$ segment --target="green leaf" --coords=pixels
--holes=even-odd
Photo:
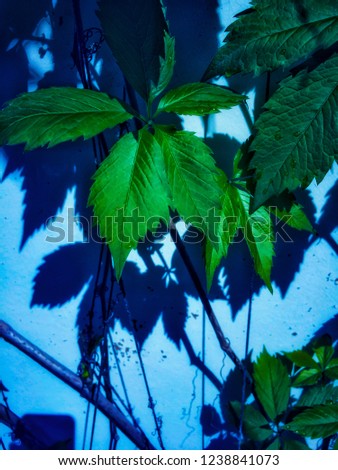
[[[314,360],[310,354],[303,350],[294,350],[296,351],[288,352],[284,352],[284,355],[297,366],[300,367],[306,367],[319,370],[319,364]]]
[[[170,82],[173,74],[175,62],[175,39],[172,37],[165,31],[164,40],[164,47],[165,51],[164,58],[160,57],[160,69],[159,80],[156,86],[152,81],[151,85],[150,96],[149,100],[151,102],[160,94],[164,91]]]
[[[314,230],[311,223],[304,212],[302,206],[298,204],[294,203],[289,210],[282,210],[277,208],[274,208],[275,215],[278,219],[283,220],[286,224],[295,229],[300,230],[304,230],[314,234]]]
[[[338,39],[338,11],[337,2],[330,0],[303,0],[299,2],[292,0],[257,0],[252,2],[254,7],[248,10],[227,28],[225,43],[220,49],[209,66],[203,79],[208,79],[218,75],[230,76],[237,73],[245,73],[252,72],[256,75],[281,67],[286,67],[299,60],[307,57],[317,49],[333,45]]]
[[[269,425],[269,423],[261,413],[252,405],[246,405],[244,409],[244,413],[243,420],[244,427],[243,431],[245,436],[255,441],[263,441],[271,437],[273,433]],[[236,416],[240,419],[241,407],[241,403],[236,401],[231,402],[231,406],[235,412]]]
[[[184,131],[176,131],[160,126],[155,127],[155,136],[161,146],[163,154],[168,181],[172,196],[172,208],[177,210],[180,215],[187,224],[191,224],[204,232],[213,243],[217,244],[218,240],[213,221],[213,217],[219,215],[221,200],[221,172],[216,166],[211,154],[211,149],[192,133]]]
[[[307,444],[300,441],[289,439],[291,440],[285,440],[283,444],[283,450],[311,450],[309,446]]]
[[[335,351],[333,346],[322,346],[314,349],[314,352],[317,357],[322,368],[323,369],[325,369],[333,356]]]
[[[207,284],[207,289],[210,290],[214,274],[222,259],[222,258],[227,256],[228,249],[235,235],[240,224],[240,218],[238,202],[236,191],[238,190],[223,179],[223,191],[221,217],[220,223],[216,225],[216,229],[221,241],[221,245],[218,250],[207,240],[205,246],[205,260]]]
[[[103,131],[127,120],[132,117],[116,99],[111,99],[104,93],[89,90],[73,88],[50,88],[22,94],[8,103],[6,107],[0,112],[0,145],[8,144],[12,145],[26,143],[25,150],[29,150],[46,145],[50,147],[68,140],[74,140],[80,137],[88,139]]]
[[[207,282],[208,288],[210,288],[214,274],[223,256],[227,255],[228,248],[232,241],[238,229],[242,232],[253,260],[256,273],[261,277],[272,293],[272,288],[270,279],[274,252],[274,237],[272,224],[268,210],[263,206],[253,213],[250,213],[250,194],[238,187],[225,182],[224,185],[224,195],[222,201],[221,223],[218,229],[221,240],[221,248],[217,251],[211,245],[207,243],[206,248],[206,266]]]
[[[253,375],[255,388],[257,396],[267,414],[272,420],[276,420],[279,415],[286,411],[288,405],[290,394],[290,381],[286,367],[283,364],[279,359],[269,354],[264,347],[264,349],[254,364],[254,371]]]
[[[336,359],[332,359],[327,366],[324,372],[325,376],[326,376],[332,380],[334,380],[338,379],[338,358],[334,358]]]
[[[279,194],[286,189],[293,191],[300,185],[304,187],[310,184],[314,177],[319,183],[331,167],[333,163],[337,148],[338,122],[336,111],[338,72],[338,55],[337,53],[317,68],[308,73],[304,69],[294,77],[290,77],[282,81],[280,87],[265,105],[267,111],[262,113],[256,124],[257,134],[251,146],[251,150],[255,151],[250,167],[256,170],[257,184],[255,194],[255,207],[259,206],[270,197]]]
[[[295,378],[292,383],[292,386],[297,387],[302,387],[316,384],[323,374],[319,370],[318,372],[318,367],[314,369],[310,369],[302,370],[295,376]]]
[[[206,115],[220,112],[223,109],[228,109],[239,104],[248,97],[240,95],[219,86],[206,83],[190,83],[171,90],[164,95],[161,99],[158,108],[158,112],[171,112],[183,115]]]
[[[297,407],[312,407],[315,405],[319,405],[329,403],[336,402],[338,398],[338,387],[334,387],[331,383],[326,385],[319,385],[311,387],[305,389],[297,402]]]
[[[338,450],[338,437],[335,441],[333,448],[333,450]]]
[[[275,438],[267,448],[267,450],[279,450],[280,448],[280,440],[281,439],[277,438],[276,439]]]
[[[293,431],[305,437],[309,437],[315,439],[328,437],[338,432],[338,405],[331,404],[329,405],[318,405],[304,411],[295,417],[292,422],[285,426],[286,429]]]
[[[245,239],[254,262],[254,267],[256,272],[263,280],[272,294],[273,291],[270,279],[274,253],[274,237],[272,224],[269,212],[265,207],[262,207],[250,214],[250,209],[251,195],[243,190],[238,190],[240,198],[241,218],[241,225]]]
[[[147,101],[151,90],[152,82],[155,86],[159,83],[160,71],[160,57],[165,57],[164,38],[164,32],[168,29],[160,0],[113,0],[98,0],[99,10],[97,14],[100,20],[105,37],[110,48],[125,77],[135,90]]]
[[[139,133],[136,139],[132,133],[127,134],[114,145],[109,155],[100,166],[94,176],[94,182],[90,190],[89,205],[94,205],[94,213],[98,218],[101,236],[106,239],[113,257],[116,277],[120,278],[124,264],[130,251],[137,246],[138,241],[146,235],[147,231],[155,232],[161,219],[169,223],[169,212],[168,207],[170,203],[166,183],[160,146],[152,135],[144,128]]]

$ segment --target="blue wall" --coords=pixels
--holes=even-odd
[[[78,141],[48,150],[42,149],[24,155],[20,146],[0,148],[1,190],[0,223],[2,235],[0,245],[1,258],[0,317],[49,354],[75,372],[79,364],[84,346],[81,337],[91,303],[101,244],[93,242],[86,243],[82,225],[73,216],[91,216],[86,204],[90,180],[95,168],[91,142]],[[142,347],[142,356],[157,414],[161,417],[164,445],[170,449],[199,449],[205,446],[235,446],[232,436],[209,418],[214,409],[220,415],[219,391],[209,378],[214,375],[219,382],[225,381],[223,396],[225,400],[234,398],[232,388],[239,391],[232,375],[233,365],[221,352],[187,272],[170,238],[166,236],[160,243],[144,246],[132,253],[124,274],[125,287],[131,312],[137,326],[137,338]],[[270,353],[304,347],[313,336],[326,332],[337,338],[337,247],[336,214],[332,201],[336,193],[336,167],[319,186],[313,183],[299,198],[312,221],[320,224],[319,237],[290,230],[291,243],[278,242],[272,276],[274,295],[270,294],[253,272],[249,255],[243,244],[235,244],[218,272],[209,297],[225,334],[239,357],[244,357],[249,299],[253,295],[252,318],[249,343],[253,359],[265,345]],[[0,63],[1,71],[0,103],[5,102],[21,92],[47,86],[80,86],[80,81],[72,56],[74,26],[71,3],[67,0],[4,0],[0,7],[1,35]],[[75,447],[81,449],[87,409],[86,401],[13,347],[0,341],[0,378],[6,386],[9,405],[17,415],[63,415],[69,430],[75,425]],[[223,30],[232,20],[233,15],[248,7],[247,1],[205,0],[167,0],[171,32],[176,36],[177,56],[174,85],[199,80],[224,36]],[[157,446],[153,420],[129,321],[120,305],[117,305],[111,331],[135,416]],[[208,123],[196,117],[182,119],[182,127],[207,138],[220,165],[228,169],[238,147],[249,135],[249,124],[237,107],[209,119]],[[92,59],[97,84],[102,90],[121,96],[124,82],[105,44]],[[234,78],[229,84],[235,89],[248,95],[249,114],[253,120],[261,106],[266,79]],[[64,216],[69,238],[59,243],[46,242],[46,237],[51,234],[46,221],[53,216]],[[94,449],[108,448],[108,421],[98,413],[94,437]],[[94,1],[81,1],[85,28],[98,27]],[[204,279],[200,245],[186,245],[200,276]],[[113,384],[122,396],[123,390],[114,359],[111,355],[111,375]],[[191,363],[191,351],[204,360],[209,372],[205,375]],[[121,434],[117,448],[133,449],[133,445]],[[9,445],[10,439],[8,427],[0,425],[0,437]],[[204,438],[199,421],[204,404]],[[179,222],[178,229],[184,236],[185,226]],[[272,75],[273,87],[279,77]],[[90,408],[89,424],[94,418]]]

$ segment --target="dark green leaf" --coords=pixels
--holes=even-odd
[[[335,441],[333,448],[333,450],[338,450],[338,437]]]
[[[164,91],[170,82],[173,74],[175,62],[175,39],[165,32],[164,41],[165,49],[165,53],[164,58],[160,57],[160,70],[159,79],[157,85],[152,82],[151,86],[150,97],[150,103],[160,94]]]
[[[318,405],[304,411],[295,417],[292,422],[285,426],[288,430],[293,431],[305,437],[309,437],[314,439],[319,438],[324,438],[332,435],[338,432],[338,405],[329,404],[331,405]]]
[[[211,149],[192,133],[184,131],[175,131],[164,127],[156,126],[155,136],[161,145],[169,184],[172,196],[172,208],[177,210],[185,222],[199,228],[208,236],[212,243],[218,244],[218,238],[213,225],[209,222],[209,218],[219,214],[221,201],[221,172],[216,166],[211,154]]]
[[[124,264],[131,250],[137,246],[138,241],[146,235],[147,231],[155,232],[160,220],[169,221],[169,200],[160,146],[155,139],[146,129],[141,129],[136,140],[132,133],[127,134],[115,144],[107,158],[103,162],[94,176],[94,182],[90,191],[89,204],[94,206],[94,213],[98,218],[101,236],[105,238],[112,253],[116,276],[120,278]]]
[[[74,140],[80,137],[88,139],[103,131],[127,120],[132,117],[116,99],[111,99],[104,93],[89,90],[72,88],[50,88],[38,90],[30,93],[25,93],[10,101],[0,114],[0,145],[11,144],[11,145],[25,143],[25,149],[29,150],[46,145],[50,147],[68,140]]]
[[[158,112],[171,112],[184,115],[206,115],[220,112],[223,109],[228,109],[237,105],[248,97],[240,95],[219,86],[206,83],[191,83],[171,90],[164,95],[160,101],[158,108]]]
[[[302,387],[316,384],[323,374],[316,368],[317,369],[308,369],[300,371],[295,377],[292,384],[295,387]]]
[[[283,450],[311,450],[309,446],[307,444],[300,441],[294,440],[285,440],[283,444]]]
[[[245,436],[255,441],[263,441],[267,439],[272,436],[272,431],[267,420],[265,418],[253,405],[246,405],[244,409],[244,427],[243,431]],[[231,402],[231,405],[239,420],[241,411],[241,402]]]
[[[338,358],[335,358],[330,361],[325,370],[325,375],[332,380],[334,380],[338,379]]]
[[[220,49],[211,63],[203,79],[225,74],[229,76],[240,72],[245,73],[252,72],[256,75],[281,66],[285,67],[299,60],[308,57],[315,49],[332,46],[338,39],[338,11],[337,2],[330,0],[303,0],[299,2],[292,0],[258,0],[253,2],[253,8],[239,18],[227,28],[228,35],[226,36],[225,43]]]
[[[325,369],[333,356],[335,351],[334,350],[333,346],[322,346],[314,349],[314,352],[317,357],[322,368],[323,369]]]
[[[273,195],[278,195],[286,189],[293,191],[300,185],[304,187],[310,184],[314,177],[319,183],[331,167],[337,154],[338,121],[336,111],[337,107],[338,53],[307,74],[305,70],[296,75],[281,82],[280,87],[266,104],[267,111],[262,113],[256,124],[257,134],[251,146],[251,150],[255,151],[250,167],[256,170],[257,184],[255,194],[255,207],[260,205]]]
[[[318,405],[330,403],[337,401],[338,397],[338,387],[334,387],[331,383],[326,385],[319,385],[311,387],[305,389],[297,402],[297,407],[313,407],[314,405]]]
[[[275,450],[279,450],[280,448],[280,440],[281,439],[277,438],[276,439],[275,438],[267,448],[267,450],[271,450],[269,451]]]
[[[253,375],[256,393],[258,398],[267,414],[272,420],[274,420],[287,409],[290,393],[290,381],[286,367],[283,364],[279,359],[269,354],[264,347],[264,349],[254,364],[254,371]]]
[[[153,82],[156,87],[160,76],[160,57],[164,58],[165,54],[164,45],[164,32],[168,30],[160,0],[98,0],[99,9],[98,15],[108,44],[112,51],[114,56],[127,80],[147,102]]]
[[[283,354],[297,366],[300,367],[306,367],[315,369],[319,370],[319,364],[314,360],[310,354],[303,350],[296,350],[294,351],[290,352],[286,352]]]

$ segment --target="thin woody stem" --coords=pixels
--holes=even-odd
[[[144,433],[135,428],[117,408],[114,404],[109,401],[102,393],[96,393],[96,389],[95,385],[85,385],[81,378],[22,336],[9,325],[0,319],[0,337],[21,351],[72,388],[88,401],[96,405],[99,410],[112,422],[140,449],[155,449],[154,447],[146,437]]]
[[[210,302],[199,277],[192,263],[184,245],[173,222],[171,223],[169,228],[170,234],[185,265],[188,271],[194,285],[197,291],[203,306],[215,333],[221,349],[227,354],[232,361],[245,375],[246,379],[252,383],[252,379],[245,367],[232,348],[229,340],[225,336],[214,312]]]

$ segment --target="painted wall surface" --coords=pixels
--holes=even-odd
[[[0,148],[1,188],[0,220],[1,238],[0,317],[43,350],[75,372],[80,362],[81,326],[90,307],[100,251],[100,243],[85,243],[84,227],[75,217],[81,215],[91,217],[86,202],[90,180],[95,168],[91,142],[77,142],[23,154],[21,147]],[[123,275],[130,308],[138,323],[138,338],[151,393],[160,420],[164,444],[167,449],[201,449],[203,445],[218,448],[236,446],[234,438],[225,431],[207,432],[203,438],[200,418],[203,405],[210,405],[220,413],[219,392],[203,373],[191,363],[191,350],[224,385],[224,399],[234,399],[228,376],[234,365],[221,352],[193,285],[172,241],[167,235],[159,244],[143,246],[132,254]],[[265,345],[270,353],[304,347],[314,335],[327,331],[337,340],[337,263],[336,254],[337,232],[333,197],[329,200],[327,195],[336,193],[337,167],[317,186],[314,182],[300,199],[313,221],[320,224],[319,237],[289,229],[290,243],[278,239],[272,278],[274,291],[272,296],[253,273],[250,258],[243,244],[233,245],[217,276],[209,296],[219,321],[235,352],[242,358],[245,350],[249,300],[253,294],[249,347],[254,358]],[[72,57],[74,25],[71,2],[64,0],[4,1],[0,5],[1,37],[0,63],[1,71],[0,103],[4,102],[22,92],[50,86],[81,86]],[[70,417],[75,425],[75,448],[82,449],[87,411],[86,401],[13,347],[0,341],[0,378],[7,389],[8,404],[17,415],[60,415]],[[224,30],[235,14],[248,7],[248,1],[208,0],[167,0],[171,32],[176,36],[177,58],[174,85],[199,80],[224,37]],[[135,345],[127,320],[118,309],[111,330],[134,415],[155,444],[154,423]],[[212,116],[207,123],[200,117],[182,118],[182,126],[207,139],[221,167],[229,168],[237,148],[249,135],[249,126],[240,108]],[[104,43],[92,60],[97,85],[103,90],[116,95],[122,92],[123,80]],[[229,83],[234,89],[248,95],[249,114],[253,120],[261,106],[265,78],[233,78]],[[92,448],[105,449],[109,445],[108,421],[98,412]],[[64,217],[65,239],[57,243],[45,241],[51,234],[47,221],[54,216]],[[94,1],[81,1],[85,28],[98,27]],[[200,275],[204,279],[200,245],[187,245],[187,249]],[[111,354],[111,373],[113,385],[123,397],[123,390],[114,359]],[[9,429],[0,424],[0,436],[7,446],[11,440]],[[118,449],[134,449],[133,445],[121,434]],[[88,449],[94,411],[92,406],[89,411],[89,429],[85,443]],[[178,223],[179,232],[183,235],[186,229],[183,223]],[[272,75],[272,87],[279,78]],[[218,83],[227,84],[223,77]]]

